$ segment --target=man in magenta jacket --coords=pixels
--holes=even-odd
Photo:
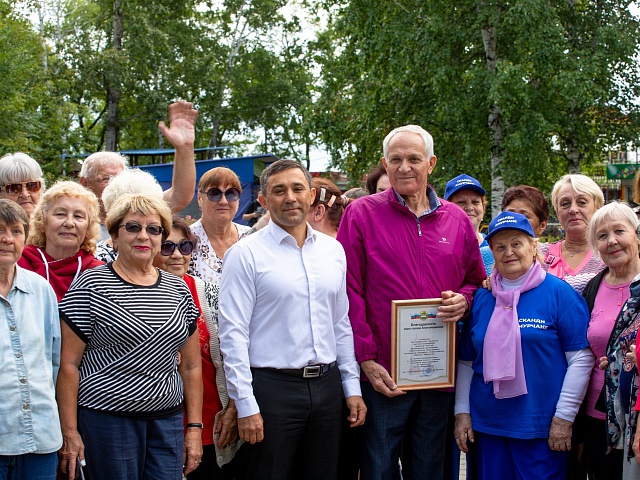
[[[368,409],[361,472],[362,480],[399,478],[398,461],[400,446],[404,443],[402,473],[404,479],[443,479],[447,430],[454,428],[448,421],[454,398],[453,391],[431,390],[400,391],[390,376],[391,352],[391,301],[398,300],[442,297],[443,303],[438,309],[438,317],[448,322],[458,321],[469,311],[473,294],[486,276],[474,229],[466,214],[458,206],[438,198],[428,179],[436,164],[431,135],[419,126],[408,125],[389,132],[383,143],[383,161],[392,187],[384,192],[359,199],[346,209],[338,234],[347,257],[347,288],[350,305],[349,314],[354,334],[356,356],[362,371],[362,394]]]

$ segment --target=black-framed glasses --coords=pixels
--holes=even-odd
[[[119,229],[124,227],[127,232],[132,233],[140,233],[144,227],[142,225],[136,222],[128,222],[118,227]],[[145,229],[148,234],[156,236],[161,235],[165,230],[164,228],[158,225],[146,225]]]
[[[206,193],[207,198],[213,202],[219,202],[224,194],[228,202],[233,202],[238,200],[240,196],[240,191],[236,188],[230,188],[223,192],[220,188],[211,187]]]
[[[162,243],[160,253],[164,256],[171,256],[177,247],[182,255],[186,256],[191,254],[194,248],[194,243],[190,240],[183,240],[178,243],[175,243],[170,241],[166,241]]]
[[[42,187],[42,183],[39,181],[33,181],[29,182],[24,182],[9,184],[4,185],[3,187],[6,193],[10,195],[18,195],[22,192],[23,186],[28,192],[32,193],[40,191]]]

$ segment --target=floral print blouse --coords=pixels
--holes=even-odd
[[[198,241],[196,247],[193,252],[190,266],[188,272],[191,275],[197,277],[206,282],[210,282],[217,286],[219,285],[222,273],[222,258],[219,258],[211,245],[202,223],[199,220],[189,227],[192,233],[198,237]],[[246,236],[250,233],[250,227],[235,223],[233,223],[237,230],[239,240]]]

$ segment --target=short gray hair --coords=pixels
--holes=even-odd
[[[559,206],[559,193],[561,188],[567,184],[570,184],[575,192],[591,196],[594,201],[596,210],[600,208],[604,205],[604,196],[600,187],[589,177],[583,174],[567,174],[560,178],[555,184],[553,188],[551,197],[553,206],[556,213],[557,214]]]
[[[388,150],[391,139],[397,134],[403,132],[407,132],[419,134],[424,142],[426,155],[428,160],[432,158],[434,154],[433,137],[428,132],[418,125],[406,125],[394,129],[386,136],[383,142],[383,157],[388,160]]]
[[[270,176],[287,170],[297,168],[303,172],[308,183],[309,189],[312,189],[312,177],[308,170],[297,161],[286,159],[280,159],[268,166],[263,172],[260,179],[260,190],[262,195],[266,197],[267,193],[267,184]]]
[[[588,226],[588,239],[590,247],[594,253],[598,252],[596,235],[599,228],[604,224],[608,222],[626,222],[635,232],[640,224],[640,221],[631,207],[627,203],[614,201],[602,207],[596,211],[592,217]]]
[[[7,154],[0,158],[0,185],[32,181],[40,181],[44,190],[45,184],[41,168],[37,161],[25,153],[19,152],[11,154]]]
[[[156,195],[163,199],[163,192],[162,188],[155,178],[150,174],[139,169],[126,169],[117,175],[111,178],[102,195],[102,199],[105,211],[108,212],[113,203],[119,198],[124,195],[137,193],[149,195]]]
[[[29,233],[29,221],[24,210],[16,203],[7,199],[0,199],[0,223],[10,226],[18,223],[22,225],[25,233],[25,244]]]
[[[90,155],[83,161],[79,176],[81,178],[90,179],[95,178],[98,168],[108,164],[120,162],[125,170],[128,166],[128,158],[116,152],[104,151],[101,152],[97,152]]]

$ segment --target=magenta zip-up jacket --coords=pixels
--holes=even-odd
[[[344,247],[347,261],[347,290],[349,302],[349,316],[353,330],[356,356],[359,363],[372,359],[390,371],[391,355],[391,300],[440,298],[443,291],[450,290],[465,295],[470,307],[474,293],[486,275],[474,228],[464,211],[454,204],[437,198],[435,191],[429,184],[430,210],[418,219],[411,210],[399,202],[393,187],[381,193],[361,198],[349,205],[342,219],[337,238]],[[367,380],[363,372],[362,379]]]

